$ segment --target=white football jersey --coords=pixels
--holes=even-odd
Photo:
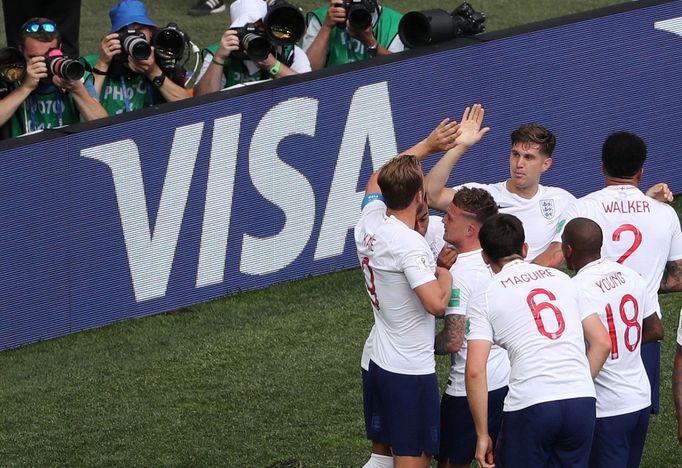
[[[433,353],[435,318],[426,312],[413,290],[419,286],[435,280],[435,265],[430,248],[422,236],[395,217],[385,215],[385,204],[374,201],[366,205],[356,226],[354,234],[360,264],[363,271],[367,290],[374,312],[375,326],[370,359],[383,369],[395,373],[418,375],[435,373],[435,361]],[[384,210],[379,223],[377,219],[379,210]]]
[[[597,398],[596,407],[597,417],[609,417],[638,411],[650,405],[650,384],[640,355],[642,334],[642,324],[644,319],[656,313],[657,307],[657,296],[651,293],[642,277],[630,268],[607,259],[602,258],[584,266],[573,279],[580,294],[579,301],[581,310],[597,313],[608,332],[611,339],[611,352],[602,369],[594,381]]]
[[[467,311],[469,322],[468,340],[485,340],[499,345],[507,350],[511,365],[509,392],[505,400],[504,411],[515,411],[543,402],[583,397],[596,397],[585,349],[582,320],[593,312],[579,310],[578,292],[567,275],[558,270],[516,260],[507,264],[471,299]]]
[[[434,255],[434,263],[437,259],[438,254],[445,243],[443,239],[444,229],[442,222],[442,218],[438,216],[430,216],[427,230],[425,238]],[[367,371],[369,370],[369,365],[375,331],[375,326],[373,325],[365,342],[361,358],[361,368]],[[376,200],[370,204],[378,203],[384,208],[379,210],[378,205],[373,206],[370,214],[368,211],[366,222],[368,224],[381,222],[384,216],[386,207],[382,201]]]
[[[555,236],[558,224],[562,218],[562,212],[575,201],[575,197],[565,190],[555,187],[546,187],[539,184],[537,193],[530,199],[526,199],[508,191],[506,181],[493,184],[468,183],[453,188],[457,190],[464,187],[485,189],[492,195],[498,205],[499,212],[516,216],[523,223],[525,235],[525,241],[528,245],[528,252],[526,260],[530,262],[547,249]]]
[[[604,188],[579,199],[565,211],[559,232],[555,238],[555,242],[560,242],[564,224],[576,217],[584,217],[595,221],[602,228],[604,240],[602,250],[602,257],[621,263],[633,269],[645,279],[650,291],[657,293],[666,262],[682,258],[682,235],[679,218],[672,207],[648,197],[636,187],[629,185],[619,185]]]
[[[446,308],[446,314],[465,315],[469,301],[474,292],[487,283],[494,274],[488,265],[484,262],[481,254],[482,249],[459,254],[456,262],[450,269],[453,280],[453,288],[457,297],[456,306]],[[510,369],[509,360],[506,351],[497,345],[493,345],[490,354],[487,365],[487,379],[489,392],[508,385]],[[465,338],[460,351],[451,355],[451,367],[448,384],[445,391],[448,395],[457,396],[466,396],[465,379],[464,375],[467,351]]]

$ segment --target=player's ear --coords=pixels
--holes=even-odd
[[[523,259],[525,259],[528,253],[528,244],[524,242],[522,246],[521,254]]]
[[[552,157],[546,157],[543,162],[542,167],[542,172],[544,172],[548,170],[551,166],[553,161]]]
[[[636,172],[634,177],[635,179],[638,183],[642,180],[644,172],[644,168],[642,167]]]

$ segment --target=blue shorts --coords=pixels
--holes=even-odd
[[[463,396],[459,397],[444,394],[441,401],[441,437],[440,450],[437,459],[441,462],[449,461],[453,465],[468,465],[474,460],[477,439],[475,428],[467,397]],[[494,444],[499,433],[502,421],[503,404],[508,391],[506,386],[488,393],[488,424],[489,432]]]
[[[590,459],[590,467],[599,468],[635,468],[639,467],[645,443],[651,409],[648,407],[639,411],[611,417],[597,418],[596,422]]]
[[[371,361],[364,391],[364,397],[366,412],[370,417],[366,418],[367,439],[381,442],[391,447],[395,456],[420,456],[424,454],[432,456],[438,452],[439,444],[439,389],[436,374],[420,375],[408,375],[389,372],[381,368]]]
[[[588,397],[553,401],[541,403],[516,411],[503,413],[503,423],[494,454],[495,465],[500,468],[555,467],[579,468],[588,466],[596,416],[595,399]]]
[[[641,357],[651,385],[651,413],[655,414],[659,414],[660,410],[660,373],[661,351],[661,342],[655,342],[641,345]]]

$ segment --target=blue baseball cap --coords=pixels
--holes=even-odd
[[[112,27],[112,32],[115,32],[128,25],[135,23],[146,26],[156,27],[156,25],[152,19],[148,16],[145,5],[140,0],[123,0],[109,11]]]

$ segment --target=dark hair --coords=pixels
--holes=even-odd
[[[522,255],[522,250],[525,237],[523,226],[520,220],[514,216],[509,214],[498,214],[489,218],[483,225],[479,233],[479,239],[483,250],[490,260],[495,262],[515,254]]]
[[[56,24],[56,22],[47,18],[35,17],[26,21],[21,27],[20,35],[22,48],[24,47],[26,38],[30,38],[35,39],[41,42],[51,42],[56,39],[60,45],[61,43],[61,36],[57,27],[54,32],[45,32],[42,28],[35,32],[26,32],[26,26],[32,23],[43,24],[47,23]]]
[[[573,219],[566,224],[562,237],[562,242],[570,246],[576,252],[582,255],[595,255],[599,257],[603,242],[603,232],[600,226],[593,220],[586,218],[579,217]]]
[[[614,133],[608,136],[602,147],[602,162],[607,174],[612,177],[627,178],[631,178],[642,168],[647,156],[647,150],[645,142],[638,136],[632,133],[623,131]]]
[[[519,143],[524,144],[538,144],[542,153],[551,158],[556,145],[556,139],[553,133],[543,126],[536,123],[529,123],[523,125],[511,133],[511,141],[512,145]]]
[[[498,213],[498,209],[497,204],[489,192],[484,189],[478,188],[471,188],[463,187],[456,192],[453,198],[452,203],[463,211],[472,215],[480,225],[488,219]]]
[[[417,193],[423,189],[423,174],[420,166],[415,156],[409,155],[402,155],[393,158],[380,169],[378,176],[378,182],[387,208],[397,210],[405,209],[410,204]]]

